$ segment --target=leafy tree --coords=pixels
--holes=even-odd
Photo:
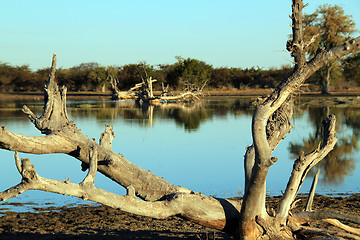
[[[231,85],[231,70],[228,68],[223,67],[219,68],[216,68],[212,70],[211,75],[211,80],[209,85],[212,87],[214,87],[218,88]]]
[[[154,76],[154,72],[156,72],[153,66],[147,64],[143,62],[136,64],[128,64],[121,67],[120,67],[118,75],[118,87],[123,90],[126,90],[132,87],[136,84],[139,83],[148,76]]]
[[[240,89],[244,87],[263,87],[261,83],[262,75],[263,72],[261,68],[257,67],[253,67],[244,69],[237,68],[233,68],[231,69],[232,75],[232,82],[234,87]]]
[[[114,66],[107,66],[106,69],[107,78],[109,79],[113,78],[117,78],[117,76],[119,72],[119,68]]]
[[[31,91],[35,91],[39,89],[38,87],[41,83],[42,86],[42,81],[38,81],[40,80],[36,77],[36,74],[32,72],[29,66],[30,65],[23,65],[21,66],[17,66],[12,68],[11,73],[11,81],[9,84],[12,90],[15,91],[24,91],[28,90]]]
[[[261,84],[261,87],[264,88],[268,87],[273,88],[277,86],[280,82],[292,72],[292,67],[287,65],[283,65],[280,69],[275,68],[271,68],[267,70],[263,70],[261,74],[262,75],[260,80],[259,84]]]
[[[91,81],[88,76],[92,70],[100,66],[98,63],[92,62],[88,62],[90,63],[81,63],[80,65],[72,67],[73,68],[65,69],[62,73],[62,77],[65,79],[61,79],[62,81],[67,83],[66,85],[72,90],[74,91],[87,90],[91,89]]]
[[[28,65],[16,66],[14,67],[6,63],[0,63],[0,85],[3,90],[14,91],[24,91],[28,90],[31,91],[38,90],[38,85],[43,83],[40,81],[35,73],[33,73]]]
[[[357,85],[360,85],[360,52],[357,52],[344,59],[343,59],[342,63],[343,73],[347,81],[357,83]]]
[[[205,62],[195,59],[189,58],[185,59],[181,57],[176,57],[178,62],[172,65],[162,66],[162,69],[166,71],[167,73],[166,79],[167,83],[174,87],[182,86],[186,84],[192,84],[198,86],[200,86],[211,79],[211,75],[213,67]]]
[[[11,75],[13,67],[6,63],[0,63],[0,85],[2,89],[3,90],[4,90],[4,86],[6,86],[10,83],[12,79]]]
[[[304,38],[305,42],[312,42],[307,49],[308,58],[313,58],[317,52],[329,49],[335,46],[343,44],[350,35],[355,32],[355,24],[350,15],[345,15],[344,11],[341,6],[325,4],[318,7],[314,13],[310,14],[304,14],[303,22],[304,34]],[[320,74],[318,74],[320,87],[323,94],[328,94],[330,81],[332,77],[332,73],[337,72],[336,70],[338,62],[332,61],[323,67]]]
[[[101,92],[105,92],[106,83],[108,82],[108,76],[106,67],[102,66],[98,66],[92,69],[91,69],[88,75],[88,78],[94,82],[96,86],[100,86],[101,88]]]

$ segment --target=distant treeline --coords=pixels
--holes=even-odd
[[[171,89],[178,90],[183,89],[185,84],[189,84],[201,85],[205,83],[207,87],[220,89],[225,88],[245,89],[246,88],[273,88],[277,86],[282,79],[289,75],[292,70],[291,66],[283,66],[279,68],[264,69],[257,67],[242,69],[243,68],[225,67],[215,68],[211,65],[197,59],[177,57],[177,62],[170,64],[153,66],[145,63],[129,64],[122,66],[103,66],[97,63],[84,63],[67,69],[61,68],[58,69],[56,75],[58,84],[67,86],[69,91],[100,91],[107,87],[109,89],[111,79],[117,79],[118,83],[118,87],[122,90],[126,90],[132,87],[137,83],[141,82],[142,78],[151,77],[159,80],[154,89],[161,89],[162,84],[169,85]],[[35,91],[42,90],[45,81],[48,77],[50,69],[46,68],[35,71],[31,70],[28,65],[19,66],[15,66],[5,63],[0,63],[0,88],[2,92],[12,92]],[[355,53],[342,61],[332,70],[332,88],[344,88],[356,86],[360,86],[360,53]],[[307,81],[311,90],[318,90],[317,85],[320,71]]]

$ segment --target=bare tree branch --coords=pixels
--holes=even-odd
[[[21,163],[16,153],[15,157],[16,165],[23,178],[20,184],[0,193],[0,199],[5,200],[18,195],[29,190],[40,190],[73,196],[94,201],[132,213],[159,218],[164,218],[176,214],[185,217],[201,224],[232,233],[236,234],[236,224],[239,218],[239,210],[242,202],[229,200],[217,199],[199,194],[179,186],[174,186],[163,179],[127,161],[123,156],[112,151],[111,146],[114,137],[113,126],[106,126],[105,130],[101,135],[99,144],[83,135],[73,122],[68,121],[67,114],[48,113],[47,111],[66,111],[66,100],[53,84],[54,78],[50,77],[46,86],[48,99],[42,117],[38,118],[26,107],[26,112],[33,122],[46,136],[40,137],[30,137],[10,132],[4,127],[0,127],[0,147],[9,150],[40,154],[59,152],[67,154],[78,159],[84,164],[90,167],[88,174],[80,184],[72,183],[68,180],[60,181],[42,178],[38,175],[28,159],[22,159]],[[120,196],[94,187],[94,181],[97,170],[126,188],[128,192],[127,196]],[[53,122],[62,122],[62,124],[53,124]],[[54,66],[56,61],[52,61]],[[63,121],[58,120],[63,117]]]
[[[321,147],[320,146],[315,150],[309,153],[304,156],[300,156],[298,160],[294,162],[293,170],[284,194],[279,204],[278,212],[276,217],[281,221],[284,222],[288,216],[291,205],[295,198],[306,176],[310,169],[323,159],[334,147],[338,139],[335,136],[335,124],[336,120],[334,115],[330,115],[326,121],[324,121],[324,141]]]
[[[315,192],[317,184],[320,171],[320,169],[319,168],[315,175],[313,180],[312,184],[308,198],[305,208],[305,211],[312,211],[312,207],[314,196],[315,196]]]
[[[46,97],[48,101],[45,104],[44,112],[40,118],[32,118],[36,115],[30,113],[33,123],[41,132],[47,135],[43,137],[30,137],[10,132],[4,127],[0,127],[0,147],[8,150],[22,152],[39,154],[52,153],[65,153],[78,159],[85,164],[89,164],[89,153],[91,148],[97,151],[100,164],[99,163],[98,169],[101,173],[115,181],[125,188],[131,185],[136,189],[136,195],[142,199],[151,200],[156,200],[161,198],[165,195],[178,192],[189,192],[191,191],[181,187],[175,186],[148,171],[137,166],[128,161],[120,154],[115,153],[111,151],[110,146],[103,147],[82,134],[80,130],[76,128],[75,124],[68,119],[66,111],[66,99],[59,90],[55,82],[55,76],[56,56],[54,55],[49,79],[45,87]],[[111,126],[106,128],[105,132],[109,132],[109,138],[106,142],[110,143],[112,136]],[[104,136],[101,144],[104,144]]]
[[[344,230],[357,235],[360,235],[360,229],[358,228],[351,227],[347,225],[342,223],[339,221],[335,219],[324,219],[323,221],[327,222],[331,224]],[[357,238],[360,239],[360,237]]]
[[[320,229],[312,227],[301,226],[301,228],[297,231],[299,236],[303,239],[326,239],[339,240],[343,240],[344,238],[349,239],[359,240],[360,238],[360,237],[356,236],[357,235],[342,232],[338,231],[328,230],[324,229]]]
[[[356,215],[345,214],[340,212],[330,211],[319,211],[309,212],[301,211],[292,214],[291,218],[297,222],[298,224],[307,223],[313,220],[335,219],[339,220],[353,223],[360,224],[360,217]]]
[[[29,159],[21,159],[21,165],[20,169],[22,177],[21,183],[7,190],[0,193],[0,199],[3,201],[16,196],[29,190],[38,190],[72,196],[96,202],[128,212],[144,216],[163,219],[171,216],[178,215],[185,217],[206,226],[222,230],[226,229],[227,219],[236,216],[235,213],[228,215],[232,210],[228,209],[227,204],[232,206],[238,214],[241,204],[237,201],[230,201],[220,200],[197,193],[178,193],[170,195],[163,199],[158,201],[144,201],[135,197],[132,186],[129,186],[128,190],[133,192],[124,196],[120,196],[102,189],[95,187],[94,182],[96,174],[97,160],[97,153],[93,149],[90,154],[90,168],[88,173],[82,182],[78,184],[67,181],[61,181],[44,178],[39,176]],[[20,164],[17,154],[15,154],[16,165]]]
[[[155,96],[153,92],[153,83],[158,81],[156,79],[152,79],[152,77],[146,77],[146,79],[142,78],[142,82],[137,84],[132,88],[127,91],[123,92],[119,91],[117,87],[116,80],[112,81],[113,99],[127,99],[131,98],[138,102],[154,104],[158,104],[161,102],[178,101],[199,100],[203,94],[203,90],[208,82],[206,80],[201,86],[197,86],[189,83],[185,84],[185,92],[170,96],[168,95],[169,91],[168,92],[169,85],[165,88],[162,82],[162,87],[163,91],[159,96]]]
[[[261,104],[256,109],[253,116],[252,126],[253,146],[255,150],[255,160],[252,168],[247,165],[247,169],[251,169],[251,173],[246,188],[241,213],[240,231],[245,237],[256,238],[263,233],[256,228],[256,218],[265,219],[270,218],[265,209],[266,185],[266,178],[270,166],[276,162],[278,158],[270,156],[272,152],[267,136],[267,126],[269,118],[277,111],[291,94],[312,74],[327,63],[338,59],[343,56],[360,49],[360,37],[350,40],[341,46],[336,47],[318,54],[310,61],[306,63],[305,52],[305,45],[302,32],[302,10],[304,6],[302,0],[293,0],[292,8],[293,12],[291,17],[293,22],[293,39],[287,43],[287,48],[291,53],[295,60],[295,64],[294,71],[287,79],[283,80],[270,96]],[[300,175],[292,178],[293,183],[289,183],[284,197],[276,217],[280,220],[276,224],[283,225],[295,196],[307,172],[301,171],[305,175]],[[333,147],[337,139],[333,137],[334,142],[329,142],[329,146],[324,149],[316,151],[305,157],[308,159],[322,159]],[[304,159],[298,161],[296,168],[299,168]]]

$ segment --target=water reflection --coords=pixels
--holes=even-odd
[[[11,119],[16,118],[18,122],[19,121],[23,122],[28,121],[21,109],[22,109],[23,105],[26,104],[32,109],[35,109],[40,110],[39,106],[42,110],[42,105],[40,106],[39,103],[33,102],[27,102],[23,100],[12,100],[11,102],[2,100],[1,102],[0,100],[0,119],[10,120]]]
[[[225,101],[219,100],[211,100],[201,101],[194,103],[170,103],[157,106],[149,105],[140,105],[133,102],[109,101],[88,101],[80,103],[76,101],[69,102],[67,107],[70,115],[78,117],[94,117],[98,120],[110,119],[113,120],[120,118],[131,120],[140,126],[153,126],[155,119],[166,119],[175,121],[177,125],[182,127],[189,132],[196,131],[200,126],[202,122],[211,120],[214,116],[221,117],[225,117],[229,114],[234,115],[252,115],[254,107],[251,105],[252,99],[248,98],[238,98],[236,99],[228,99]]]
[[[102,131],[105,124],[114,125],[116,138],[113,151],[124,153],[127,159],[144,168],[149,169],[173,183],[182,185],[196,191],[201,191],[208,195],[223,193],[220,197],[230,197],[236,195],[239,187],[243,188],[243,156],[246,146],[251,144],[251,117],[255,108],[251,103],[254,99],[237,97],[235,98],[214,98],[194,104],[167,104],[159,106],[142,106],[136,105],[132,102],[96,101],[68,101],[67,107],[70,117],[87,136],[97,138]],[[359,181],[359,175],[355,175],[359,148],[360,124],[358,120],[360,116],[360,107],[342,105],[327,107],[308,105],[297,103],[294,116],[295,127],[290,134],[278,148],[275,154],[280,159],[287,159],[274,165],[274,173],[269,178],[268,184],[270,194],[280,194],[286,185],[291,169],[293,159],[297,158],[299,151],[309,152],[315,148],[321,140],[322,132],[322,120],[330,113],[335,114],[337,118],[337,135],[339,140],[334,150],[316,167],[321,168],[321,176],[322,182],[333,186],[337,185],[340,192],[349,191],[358,191],[355,184]],[[29,134],[28,129],[33,130],[30,134],[37,131],[21,111],[22,106],[26,104],[39,116],[43,111],[43,101],[34,101],[30,102],[18,100],[9,102],[0,101],[0,125],[8,125],[10,130],[20,133]],[[64,173],[59,173],[59,180],[68,175],[70,167],[64,165]],[[0,157],[11,160],[9,156],[4,157],[4,151],[0,149]],[[74,179],[78,174],[78,161],[74,172]],[[329,186],[319,192],[329,192]],[[52,169],[51,165],[42,168]],[[73,158],[68,161],[74,163]],[[41,164],[48,164],[44,160]],[[303,192],[307,192],[306,185]],[[151,153],[151,159],[147,153]],[[2,189],[9,187],[4,185]]]
[[[359,150],[359,146],[358,142],[359,138],[359,128],[360,126],[355,117],[360,115],[360,110],[357,108],[337,106],[338,107],[331,107],[327,106],[317,107],[314,106],[302,108],[298,106],[298,114],[306,112],[308,113],[310,122],[314,128],[314,132],[300,142],[290,142],[289,148],[292,158],[297,158],[302,150],[306,153],[314,150],[322,141],[323,131],[322,121],[330,114],[334,114],[337,120],[336,135],[339,139],[333,150],[314,168],[310,172],[309,176],[314,175],[317,169],[321,169],[323,183],[335,185],[342,184],[346,176],[351,175],[355,171],[356,163],[355,153]]]

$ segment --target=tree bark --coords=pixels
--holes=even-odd
[[[321,86],[322,86],[321,89],[321,93],[324,94],[329,94],[329,90],[331,74],[331,66],[327,66],[326,69],[326,75],[323,79],[323,82]]]
[[[294,164],[294,168],[283,198],[275,217],[270,216],[267,212],[265,207],[266,187],[266,179],[269,168],[277,161],[277,158],[271,156],[272,150],[270,146],[272,141],[270,142],[267,135],[267,126],[269,118],[278,110],[295,89],[297,89],[307,78],[321,67],[350,52],[359,49],[360,38],[353,39],[343,45],[329,50],[321,52],[308,62],[306,62],[305,54],[307,43],[304,42],[302,32],[302,10],[305,6],[301,0],[293,0],[292,10],[293,32],[293,39],[287,43],[287,48],[291,53],[295,60],[295,65],[293,73],[278,86],[270,96],[266,98],[264,102],[260,104],[254,112],[252,124],[253,147],[249,148],[246,155],[245,164],[247,164],[247,156],[254,156],[254,160],[250,166],[246,166],[246,189],[241,210],[239,226],[241,236],[245,239],[253,239],[265,237],[288,238],[292,238],[291,231],[282,231],[288,218],[291,205],[309,169],[317,162],[324,158],[328,152],[332,150],[337,140],[334,136],[334,117],[330,117],[326,126],[326,141],[323,146],[311,153],[299,158]]]
[[[24,106],[23,110],[34,124],[46,136],[36,137],[30,137],[10,132],[4,127],[0,127],[0,147],[11,151],[37,154],[64,153],[76,158],[82,162],[83,171],[89,168],[89,173],[82,183],[78,184],[42,178],[38,175],[28,159],[22,161],[21,165],[17,159],[18,169],[23,169],[31,175],[24,174],[24,170],[19,170],[22,180],[20,184],[0,193],[0,199],[6,200],[31,189],[53,192],[87,199],[136,214],[158,218],[163,218],[175,215],[179,215],[203,225],[224,231],[236,235],[236,224],[238,220],[241,201],[218,199],[205,196],[179,186],[175,186],[150,172],[131,163],[120,154],[113,152],[111,148],[114,137],[113,126],[106,126],[105,131],[101,134],[99,143],[95,142],[82,134],[73,122],[68,119],[66,109],[65,96],[66,88],[59,90],[55,82],[56,57],[54,54],[50,77],[45,88],[45,105],[44,112],[39,119],[30,109]],[[94,187],[93,183],[95,176],[95,166],[91,167],[92,152],[96,152],[96,169],[103,174],[129,190],[128,196],[119,196]]]
[[[153,83],[157,81],[156,79],[152,79],[152,77],[146,78],[148,79],[143,79],[141,83],[136,84],[135,86],[127,91],[120,91],[117,87],[116,79],[112,79],[111,83],[112,85],[112,99],[116,100],[125,99],[134,99],[136,102],[148,104],[154,104],[156,105],[162,102],[171,102],[186,101],[190,101],[199,100],[203,94],[203,90],[206,85],[206,81],[202,86],[197,88],[191,87],[187,89],[183,92],[175,95],[169,96],[168,87],[167,85],[166,89],[162,83],[163,91],[159,96],[155,96],[153,90]]]
[[[306,203],[305,210],[310,212],[312,211],[312,207],[313,201],[315,194],[315,192],[317,184],[320,171],[320,169],[319,168],[315,175],[313,180],[311,188],[309,194],[308,199]]]

